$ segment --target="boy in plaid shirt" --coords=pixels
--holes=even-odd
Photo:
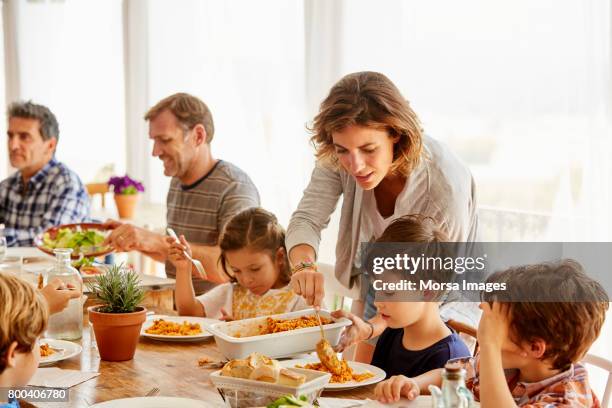
[[[0,183],[0,221],[5,227],[4,232],[8,246],[31,246],[36,235],[47,228],[58,225],[85,221],[89,215],[89,200],[84,187],[78,176],[63,164],[56,160],[54,156],[59,136],[59,127],[56,118],[47,107],[29,102],[11,104],[8,111],[9,120],[8,129],[8,147],[11,166],[19,170]]]
[[[577,262],[570,260],[554,263],[548,263],[512,268],[492,276],[489,281],[506,282],[507,292],[499,298],[522,301],[497,302],[494,295],[487,294],[481,306],[483,313],[478,329],[479,353],[473,358],[457,359],[467,371],[467,385],[483,408],[494,407],[600,407],[599,402],[590,387],[586,370],[580,362],[599,334],[609,305],[608,297],[600,284],[588,277]],[[431,384],[441,386],[441,368],[413,378],[397,376],[379,384],[374,392],[381,402],[397,401],[402,396],[413,400]],[[525,293],[553,294],[558,298],[551,301],[537,302],[530,299],[525,301]]]

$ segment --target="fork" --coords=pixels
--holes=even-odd
[[[156,387],[155,387],[150,390],[143,396],[147,397],[151,397],[157,395],[160,391],[160,389]]]
[[[184,256],[189,260],[191,261],[194,266],[195,266],[202,278],[206,280],[207,278],[207,274],[202,264],[199,260],[194,259],[185,251],[183,251]],[[169,236],[176,240],[178,242],[180,242],[179,238],[175,232],[172,228],[167,228],[167,232]]]

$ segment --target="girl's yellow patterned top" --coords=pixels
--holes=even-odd
[[[232,308],[233,319],[238,320],[284,313],[290,311],[294,308],[295,303],[294,299],[297,295],[291,290],[290,286],[274,290],[270,290],[263,295],[259,296],[254,294],[247,289],[239,285],[235,284],[233,287]]]

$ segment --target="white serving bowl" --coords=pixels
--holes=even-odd
[[[297,329],[283,332],[245,337],[246,334],[259,332],[258,327],[266,326],[266,318],[271,317],[277,319],[289,319],[316,314],[312,308],[283,314],[205,325],[207,330],[213,334],[217,345],[221,353],[228,359],[244,358],[255,351],[273,358],[285,357],[314,351],[321,337],[319,326]],[[353,323],[347,318],[333,319],[329,311],[321,310],[319,315],[333,320],[333,322],[322,326],[327,340],[333,347],[338,343],[343,328]],[[241,333],[242,337],[236,337],[235,333]]]
[[[292,368],[292,371],[306,376],[306,381],[302,384],[295,387],[264,382],[254,380],[230,377],[221,375],[221,370],[214,372],[210,374],[210,379],[224,399],[227,407],[236,408],[266,406],[280,397],[287,395],[292,395],[296,397],[304,395],[309,403],[313,403],[320,395],[324,388],[329,382],[331,378],[330,374],[312,370]]]

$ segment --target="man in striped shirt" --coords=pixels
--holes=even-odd
[[[89,200],[83,185],[77,174],[55,158],[55,152],[59,136],[59,127],[56,117],[47,107],[29,102],[17,102],[10,106],[8,112],[8,149],[11,166],[19,170],[0,183],[0,223],[5,225],[4,232],[8,246],[31,246],[35,236],[49,227],[65,224],[85,221],[89,215]]]
[[[149,137],[154,141],[153,155],[163,161],[165,175],[172,178],[167,198],[167,225],[179,235],[184,235],[192,249],[194,258],[201,261],[207,274],[207,281],[200,278],[194,269],[194,288],[197,295],[203,293],[218,283],[228,279],[217,265],[220,252],[217,243],[219,234],[227,221],[235,214],[247,208],[259,205],[259,194],[254,184],[246,173],[231,163],[216,158],[212,155],[211,144],[214,134],[214,126],[212,116],[206,104],[198,98],[183,92],[166,97],[149,110],[145,116],[149,123]],[[107,240],[118,250],[137,250],[165,264],[168,277],[175,277],[175,270],[167,258],[168,244],[164,235],[126,224],[111,221],[107,223],[116,228]]]

